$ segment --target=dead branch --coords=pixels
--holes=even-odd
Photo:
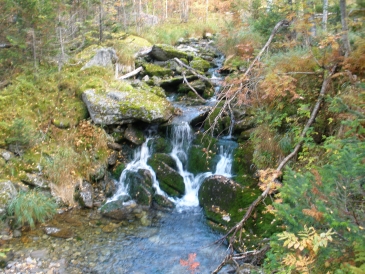
[[[195,88],[191,86],[187,79],[184,72],[183,74],[182,72],[183,79],[184,79],[183,83],[186,83],[189,88],[195,93],[197,97],[205,102],[206,100],[198,94],[198,92],[194,89]]]
[[[200,74],[193,68],[183,63],[180,59],[176,58],[173,59],[181,66],[187,69],[193,73],[194,75],[201,79],[210,83],[210,84],[214,85],[215,84],[211,81],[212,80]]]
[[[116,79],[119,80],[123,80],[131,77],[137,74],[143,70],[143,67],[138,67],[138,68]]]

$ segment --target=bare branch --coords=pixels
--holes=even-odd
[[[131,77],[137,74],[143,70],[143,67],[138,67],[138,68],[116,79],[121,80],[123,80]]]
[[[206,100],[198,94],[198,92],[194,89],[195,88],[191,86],[187,79],[185,75],[185,73],[182,73],[184,79],[184,83],[186,83],[191,90],[195,93],[197,97],[205,102]]]

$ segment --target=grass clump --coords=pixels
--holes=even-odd
[[[46,196],[42,193],[36,190],[32,190],[27,192],[21,191],[10,203],[8,207],[8,215],[14,215],[16,219],[16,223],[22,225],[29,224],[30,228],[34,228],[37,222],[43,222],[52,217],[56,214],[57,204],[53,199]]]

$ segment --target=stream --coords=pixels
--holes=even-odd
[[[0,269],[0,273],[133,273],[137,274],[210,273],[221,263],[227,253],[226,246],[213,244],[222,236],[209,229],[202,210],[199,206],[198,191],[203,180],[213,174],[231,177],[232,155],[237,144],[228,137],[220,139],[218,143],[219,151],[215,170],[195,175],[187,170],[187,152],[194,137],[194,133],[188,122],[199,114],[202,106],[189,107],[176,103],[184,113],[175,119],[168,136],[173,148],[170,155],[175,161],[179,174],[183,177],[185,186],[185,195],[180,198],[170,198],[160,188],[153,169],[146,162],[151,155],[149,142],[153,139],[153,135],[148,137],[144,144],[135,151],[134,158],[127,166],[121,175],[116,194],[108,202],[116,200],[121,196],[128,195],[128,184],[126,173],[135,172],[139,169],[147,169],[151,172],[155,191],[171,200],[177,207],[171,212],[156,211],[150,226],[141,226],[138,222],[124,221],[120,222],[105,218],[96,210],[78,210],[78,213],[66,213],[55,217],[51,224],[62,223],[73,229],[73,235],[67,239],[51,237],[43,233],[42,228],[23,233],[22,237],[14,239],[5,245],[13,250],[13,258],[5,269]],[[227,273],[234,268],[228,265],[219,272]],[[212,71],[212,78],[219,83],[219,76]],[[214,104],[214,98],[207,102],[207,106]],[[220,89],[217,84],[216,93]]]

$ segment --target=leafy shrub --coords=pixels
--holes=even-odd
[[[301,272],[300,265],[304,262],[306,268],[314,273],[348,273],[341,270],[346,264],[352,264],[355,251],[353,243],[365,245],[365,235],[363,231],[365,224],[364,216],[365,212],[364,188],[365,172],[363,165],[363,160],[365,156],[365,143],[355,139],[349,139],[339,142],[329,139],[325,147],[329,153],[328,164],[321,167],[316,166],[310,171],[303,173],[288,170],[284,178],[284,184],[280,191],[280,203],[275,203],[276,217],[282,220],[286,226],[287,230],[286,236],[290,236],[295,240],[298,234],[303,241],[303,227],[310,227],[311,232],[304,238],[311,241],[312,246],[306,245],[300,252],[296,249],[301,247],[301,243],[290,240],[291,245],[286,248],[288,238],[283,234],[274,236],[271,243],[272,249],[268,257],[266,267],[271,270],[284,267],[283,273],[289,273],[289,269],[295,269]],[[322,245],[320,252],[310,255],[308,250],[317,251],[312,248],[320,242],[313,236],[326,237],[330,240]],[[327,237],[331,229],[335,234],[331,233],[333,240]],[[304,253],[305,248],[309,253]],[[363,262],[359,260],[359,265]]]
[[[57,205],[53,199],[46,196],[42,193],[36,190],[32,190],[27,192],[21,191],[10,203],[8,207],[8,215],[14,215],[16,219],[16,223],[22,225],[29,224],[31,228],[34,228],[37,222],[43,222],[48,219],[54,216],[56,212]]]

